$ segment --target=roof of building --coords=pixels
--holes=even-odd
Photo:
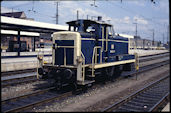
[[[27,18],[24,12],[22,11],[20,12],[15,12],[5,13],[1,13],[1,16],[11,17],[15,18],[19,18],[26,19]]]
[[[48,33],[52,33],[58,31],[66,31],[68,30],[68,26],[64,25],[49,24],[49,23],[40,22],[29,20],[14,18],[7,17],[3,16],[1,16],[1,29],[12,30],[16,30],[32,32],[37,32],[41,33],[43,32]]]
[[[27,32],[21,31],[20,35],[23,36],[32,36],[37,37],[35,36],[39,37],[40,35],[40,33],[32,32]],[[18,35],[18,32],[13,30],[1,30],[1,34],[4,35]]]

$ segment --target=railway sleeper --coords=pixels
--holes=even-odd
[[[134,106],[151,106],[155,103],[149,103],[148,101],[144,102],[140,101],[142,102],[135,101],[134,99],[130,101],[126,104],[136,105]]]
[[[136,109],[128,107],[129,108],[125,107],[121,106],[123,107],[119,107],[118,109],[112,111],[115,112],[122,112],[120,111],[125,112],[139,112],[141,110],[137,109]]]
[[[132,101],[140,103],[148,103],[149,101],[149,100],[137,98],[134,98]],[[157,102],[151,101],[152,104],[155,104]]]
[[[125,111],[129,111],[129,112],[133,111],[133,112],[137,111],[141,112],[139,111],[147,111],[147,108],[144,108],[144,106],[138,106],[127,104],[123,104],[125,105],[121,106],[122,110],[123,108],[127,110]]]
[[[166,92],[162,92],[158,93],[158,92],[154,94],[151,94],[154,92],[149,92],[147,93],[143,93],[143,94],[148,96],[150,93],[150,96],[155,97],[162,97],[165,93],[166,95]]]
[[[156,99],[160,99],[162,97],[160,96],[156,96],[152,94],[146,93],[147,94],[144,93],[142,94],[141,95],[141,96],[149,99],[149,98],[154,99],[155,98]]]
[[[145,100],[152,102],[157,102],[159,99],[148,97],[141,96],[137,96],[138,99]]]

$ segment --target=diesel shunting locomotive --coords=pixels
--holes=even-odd
[[[52,64],[44,64],[38,68],[38,76],[41,76],[42,78],[55,80],[55,85],[60,89],[66,85],[72,85],[76,87],[79,86],[85,86],[93,83],[96,81],[102,82],[108,80],[113,80],[120,75],[122,71],[131,71],[135,69],[136,57],[137,56],[129,54],[129,39],[114,34],[114,30],[112,25],[104,22],[100,19],[96,21],[95,20],[81,19],[76,20],[68,22],[69,27],[68,31],[62,31],[53,33],[53,37]]]

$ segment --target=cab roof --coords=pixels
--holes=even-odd
[[[65,22],[71,26],[77,26],[80,21],[84,21],[82,22],[87,25],[96,24],[107,26],[113,26],[110,24],[106,23],[103,21],[98,21],[85,19],[80,19],[76,20],[67,22]]]

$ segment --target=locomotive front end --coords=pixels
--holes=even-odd
[[[81,38],[80,33],[76,32],[65,31],[63,32],[57,32],[53,33],[53,40],[52,61],[52,65],[48,66],[43,66],[42,70],[40,74],[43,74],[44,72],[44,78],[51,79],[55,80],[55,84],[56,86],[61,88],[62,86],[70,84],[76,84],[77,78],[76,76],[78,72],[81,72],[80,68],[82,62],[81,51]],[[79,80],[79,77],[78,78]]]
[[[53,64],[54,66],[65,67],[75,67],[73,66],[77,65],[77,57],[81,56],[81,43],[80,34],[76,32],[57,32],[53,34],[53,54],[52,58],[53,60]]]

